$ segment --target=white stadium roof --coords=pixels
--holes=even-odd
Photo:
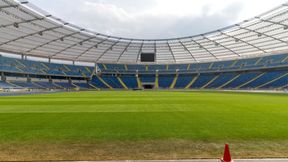
[[[167,39],[141,39],[123,38],[106,35],[84,29],[66,22],[38,8],[27,1],[4,0],[0,0],[0,50],[1,52],[53,59],[99,63],[140,63],[140,57],[141,53],[156,53],[156,63],[190,63],[225,60],[230,59],[238,59],[251,56],[277,53],[288,50],[288,4],[284,4],[274,9],[256,17],[228,27],[207,33],[187,37]]]

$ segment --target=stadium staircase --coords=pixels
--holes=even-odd
[[[216,89],[218,89],[218,90],[223,88],[224,87],[228,85],[237,79],[242,75],[240,74],[239,74],[233,78],[229,81],[225,83]]]
[[[188,72],[190,70],[191,64],[189,64],[186,69]]]
[[[21,87],[15,84],[10,82],[11,81],[6,81],[7,84],[11,85],[11,87]]]
[[[45,87],[41,85],[34,82],[30,82],[37,87],[44,88],[45,90]]]
[[[21,67],[16,66],[14,67],[19,70],[19,71],[23,73],[25,71],[20,68]]]
[[[71,71],[71,70],[67,65],[63,65],[63,66],[67,71]]]
[[[260,58],[256,61],[254,65],[256,66],[264,59],[262,57]]]
[[[97,75],[97,69],[96,65],[93,69],[93,71],[91,73],[90,78],[92,78]]]
[[[68,76],[66,72],[64,71],[60,71],[65,75],[63,76]]]
[[[86,69],[88,73],[92,73],[90,69],[86,66],[85,69]]]
[[[138,75],[136,77],[138,88],[138,89],[142,89],[143,85],[142,87],[142,83]]]
[[[206,84],[205,85],[201,87],[201,89],[205,89],[207,87],[217,79],[218,79],[220,75],[218,75],[216,76]]]
[[[288,62],[288,55],[286,58],[281,61],[283,63]]]
[[[94,85],[90,83],[88,83],[89,86],[97,90],[101,90],[99,88]]]
[[[208,68],[209,70],[212,69],[212,68],[214,64],[215,63],[211,63]]]
[[[126,64],[124,65],[125,71],[128,71],[128,66]]]
[[[233,63],[228,67],[232,68],[236,65],[238,61],[237,60],[233,61]]]
[[[274,82],[276,82],[276,81],[288,76],[288,73],[287,73],[285,74],[284,74],[272,80],[261,85],[257,87],[256,88],[256,89],[260,89],[260,88],[265,86]],[[287,83],[288,85],[288,81],[287,79]]]
[[[46,70],[50,70],[50,69],[46,64],[42,63],[41,64]]]
[[[156,73],[155,78],[155,87],[153,88],[158,89],[159,89],[159,75],[160,74]]]
[[[199,78],[200,74],[198,74],[198,75],[194,77],[191,81],[185,88],[186,89],[190,89],[191,86],[195,83],[198,78]]]
[[[165,67],[165,70],[168,71],[169,70],[169,66],[168,63]]]
[[[81,89],[81,87],[74,83],[71,83],[72,85],[78,89]]]
[[[246,83],[239,85],[241,86],[236,87],[236,89],[240,89],[245,86],[251,83],[261,77],[265,74],[265,73],[266,72],[262,73],[257,76],[251,80],[247,82],[244,82]]]
[[[15,60],[17,63],[25,68],[27,68],[26,65],[25,65],[21,62],[19,60],[15,59]]]
[[[120,83],[124,89],[128,90],[128,87],[126,85],[119,76],[117,78]]]
[[[97,78],[106,86],[111,90],[113,90],[113,87],[111,86],[100,77],[101,76],[96,75]]]
[[[107,66],[104,64],[102,64],[102,65],[105,71],[106,69],[107,71]]]
[[[56,87],[60,89],[64,89],[65,88],[53,82],[51,83]]]
[[[172,83],[169,88],[172,89],[174,89],[178,79],[179,75],[177,72],[174,78]]]
[[[86,74],[81,71],[82,72],[80,72],[83,77],[86,78],[87,78]]]
[[[45,75],[46,74],[48,73],[43,69],[40,69],[40,72]]]
[[[284,86],[278,88],[279,90],[286,89],[287,91],[288,87],[288,84]]]

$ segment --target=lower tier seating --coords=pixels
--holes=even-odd
[[[287,89],[288,85],[288,68],[265,69],[250,71],[231,71],[214,73],[177,74],[179,73],[171,74],[119,74],[101,74],[93,76],[90,80],[73,80],[73,78],[63,78],[59,79],[55,78],[45,79],[27,77],[26,81],[24,76],[20,77],[16,76],[12,77],[13,73],[6,76],[11,79],[6,79],[5,75],[0,83],[0,89],[73,89],[93,90],[98,89],[138,89],[209,89],[233,89],[237,90],[244,89],[250,90],[251,89],[265,89],[278,90]]]
[[[277,69],[279,70],[253,71],[227,72],[217,73],[186,74],[173,75],[169,74],[165,75],[161,75],[155,74],[154,76],[150,74],[148,75],[123,75],[115,76],[108,74],[107,75],[103,74],[100,76],[95,76],[92,80],[92,84],[101,89],[122,89],[126,86],[128,89],[145,88],[145,84],[153,87],[153,89],[218,89],[282,89],[288,86],[288,69]]]

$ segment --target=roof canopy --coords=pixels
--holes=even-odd
[[[140,63],[140,53],[156,53],[156,63],[188,63],[214,61],[230,59],[237,59],[250,56],[266,54],[270,54],[281,51],[288,50],[288,4],[284,4],[274,9],[252,19],[246,20],[241,23],[211,32],[198,35],[179,38],[167,39],[135,39],[115,37],[102,34],[87,30],[68,23],[43,11],[27,1],[0,0],[0,51],[17,54],[55,59],[101,63]]]

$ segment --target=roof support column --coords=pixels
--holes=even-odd
[[[5,82],[6,81],[6,77],[4,73],[5,72],[1,72],[1,81]]]

